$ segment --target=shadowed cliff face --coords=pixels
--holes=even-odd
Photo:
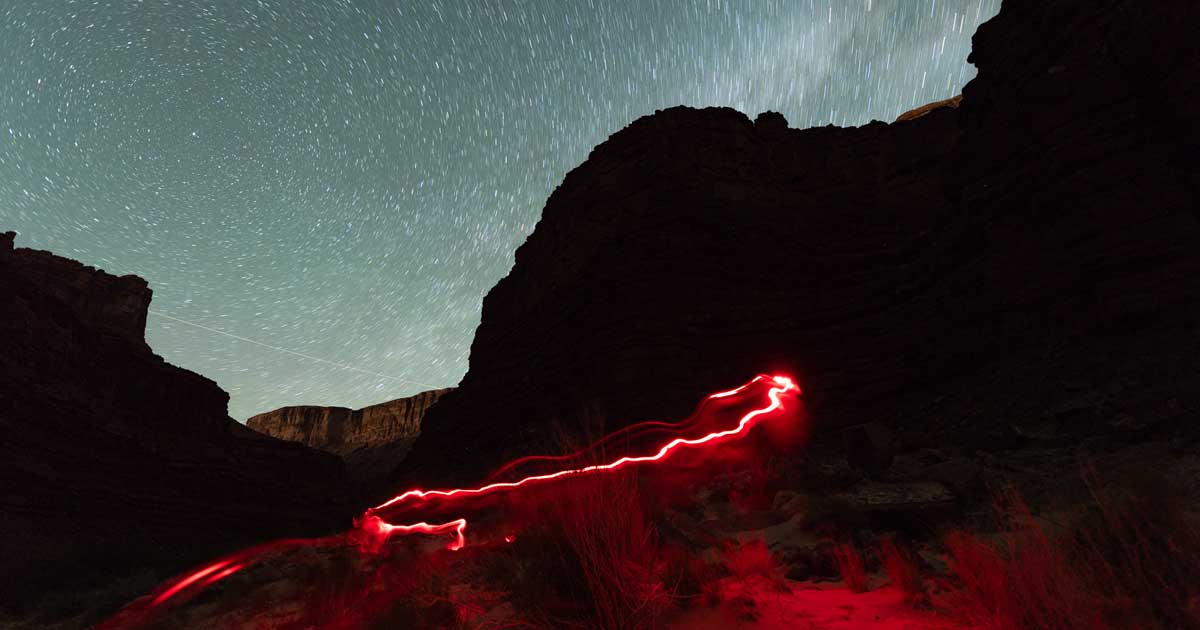
[[[1200,249],[1197,90],[1200,55],[1190,30],[1200,15],[1194,2],[1048,0],[1010,3],[975,35],[972,61],[980,68],[957,107],[938,107],[890,125],[876,122],[859,128],[787,129],[777,114],[752,121],[734,110],[673,108],[640,119],[599,146],[553,193],[534,232],[517,252],[513,270],[486,296],[465,379],[430,410],[413,453],[397,470],[396,481],[444,484],[478,478],[509,457],[548,449],[557,426],[593,434],[647,418],[682,418],[703,394],[770,370],[796,374],[818,434],[870,421],[970,447],[1005,448],[1031,439],[1068,440],[1168,437],[1186,440],[1196,423]]]
[[[374,447],[398,440],[413,439],[420,433],[421,419],[429,408],[450,389],[438,389],[356,410],[340,407],[302,406],[286,407],[254,416],[247,420],[247,426],[259,432],[279,439],[297,442],[321,450],[344,456],[359,449]]]
[[[344,474],[338,458],[253,432],[226,416],[227,395],[210,380],[162,361],[144,342],[143,334],[151,293],[145,281],[133,276],[117,277],[46,252],[14,248],[12,232],[0,239],[0,433],[0,558],[4,558],[0,586],[5,610],[37,605],[40,597],[53,596],[66,614],[88,610],[90,591],[107,588],[112,606],[197,561],[267,538],[315,534],[343,525],[347,508],[337,502]]]

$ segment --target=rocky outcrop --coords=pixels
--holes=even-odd
[[[285,407],[251,417],[247,421],[247,426],[261,433],[280,439],[304,444],[310,447],[344,456],[360,449],[380,446],[395,441],[415,438],[420,433],[421,419],[429,408],[450,389],[441,389],[423,392],[412,396],[353,410],[341,407],[301,406]]]
[[[608,430],[634,421],[685,416],[702,395],[771,369],[793,373],[804,387],[809,416],[818,435],[867,422],[882,422],[899,433],[963,449],[1001,449],[1032,439],[1011,429],[1015,419],[1042,419],[1054,436],[1072,441],[1165,438],[1187,443],[1197,426],[1200,343],[1200,169],[1193,153],[1200,144],[1200,44],[1191,31],[1200,7],[1191,1],[1048,0],[1005,3],[999,15],[978,30],[971,59],[980,70],[955,107],[931,107],[894,124],[873,123],[857,128],[787,129],[774,114],[752,121],[736,110],[672,108],[638,120],[603,143],[550,196],[538,226],[517,252],[514,268],[486,297],[466,376],[427,416],[413,452],[396,473],[396,480],[440,484],[477,479],[509,457],[551,448],[555,430]],[[1151,408],[1173,408],[1145,425],[1117,420]],[[1114,433],[1113,426],[1138,426],[1138,436]]]
[[[172,574],[213,556],[267,538],[318,534],[346,524],[349,508],[341,503],[344,465],[334,456],[258,434],[227,416],[228,395],[209,379],[166,363],[146,345],[143,334],[152,293],[142,278],[116,276],[49,253],[14,247],[12,232],[0,237],[0,340],[0,500],[0,590],[5,611],[36,606],[43,596],[54,596],[62,609],[86,615],[93,592],[104,589],[100,605],[114,606]]]
[[[40,287],[46,299],[55,301],[89,324],[96,332],[135,345],[145,346],[144,334],[151,293],[145,280],[135,276],[118,277],[99,272],[76,261],[56,256],[48,252],[23,249],[16,255],[15,232],[0,233],[0,255],[5,255],[6,273],[21,276],[24,282]]]
[[[951,108],[957,108],[961,104],[962,96],[957,94],[957,96],[927,104],[901,114],[895,121],[900,122],[914,120],[930,113],[936,110],[948,107]]]

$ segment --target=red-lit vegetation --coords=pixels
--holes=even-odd
[[[698,551],[684,545],[664,543],[658,532],[639,478],[635,473],[626,472],[582,482],[574,492],[540,506],[535,525],[510,544],[490,550],[483,576],[489,587],[503,592],[528,625],[547,628],[641,628],[658,626],[674,611],[718,602],[718,567],[702,558]]]
[[[703,416],[699,412],[695,418],[679,423],[645,422],[622,430],[577,453],[544,457],[527,457],[516,461],[517,469],[527,463],[554,462],[552,468],[510,480],[495,481],[476,487],[428,490],[412,489],[368,510],[358,522],[369,547],[376,548],[393,535],[454,533],[455,538],[449,545],[449,549],[460,549],[465,543],[463,534],[468,522],[462,517],[437,523],[422,522],[401,525],[388,522],[380,515],[406,514],[410,509],[420,513],[458,502],[530,490],[539,486],[569,482],[596,475],[617,473],[640,465],[661,465],[673,457],[720,447],[726,443],[744,438],[750,430],[783,409],[783,395],[799,395],[800,389],[789,377],[760,375],[742,386],[708,396],[704,402],[737,403],[740,397],[765,388],[766,404],[746,411],[732,426],[719,427],[699,435],[676,435]],[[615,435],[630,441],[643,428],[648,434],[667,430],[668,440],[644,453],[631,452],[606,462],[595,461]],[[500,469],[509,469],[513,463]]]
[[[446,548],[455,552],[465,547],[466,513],[496,513],[513,512],[510,520],[495,524],[500,531],[491,531],[492,539],[511,541],[523,515],[532,506],[570,506],[574,502],[593,500],[586,488],[604,487],[608,478],[617,478],[642,466],[658,468],[688,460],[725,463],[737,459],[738,450],[732,445],[768,419],[784,417],[784,396],[799,396],[800,388],[788,377],[759,375],[742,386],[709,395],[692,418],[675,423],[653,421],[636,424],[614,433],[577,452],[562,455],[525,457],[500,469],[513,478],[492,481],[473,487],[428,490],[410,489],[369,510],[356,521],[356,528],[344,536],[295,543],[332,546],[352,541],[367,554],[380,554],[393,537],[413,534],[452,536]],[[581,561],[579,568],[598,598],[602,616],[640,586],[623,583],[610,589],[614,576],[638,569],[637,560],[621,554],[649,544],[651,533],[626,520],[636,516],[596,501],[599,511],[580,516],[568,511],[532,521],[559,523]],[[134,607],[140,615],[175,598],[188,598],[261,560],[275,547],[266,545],[212,562],[161,587],[151,600]],[[764,433],[775,436],[797,433],[793,428],[767,429]],[[645,600],[638,610],[647,610],[656,593],[639,593]],[[595,533],[619,529],[618,537],[596,538]],[[734,422],[720,422],[730,410],[739,410]],[[621,441],[626,448],[618,457],[608,452]],[[406,523],[391,523],[383,517],[413,519]],[[619,571],[613,568],[618,561],[625,564]]]
[[[114,620],[113,626],[170,611],[170,606],[227,587],[243,603],[221,613],[217,625],[238,625],[264,618],[292,627],[529,628],[648,628],[683,623],[757,623],[764,627],[792,627],[795,620],[818,613],[829,627],[948,627],[950,614],[968,627],[994,630],[1200,627],[1200,528],[1185,499],[1151,485],[1103,490],[1095,472],[1084,476],[1088,508],[1054,521],[1039,519],[1014,489],[996,498],[1000,525],[986,535],[955,531],[942,540],[951,574],[932,574],[942,561],[916,552],[910,531],[888,535],[850,498],[783,483],[768,440],[755,444],[749,428],[782,406],[781,395],[795,388],[788,379],[760,377],[747,386],[709,397],[706,410],[680,423],[646,422],[583,447],[559,448],[570,455],[523,458],[476,488],[406,492],[366,514],[352,533],[318,540],[280,541],[222,558],[161,588]],[[182,611],[168,625],[190,625],[189,611]],[[758,438],[783,423],[766,423]],[[399,517],[409,524],[389,524],[383,517]],[[853,616],[864,604],[871,613]]]
[[[790,627],[791,620],[811,614],[836,628],[952,627],[952,617],[966,627],[992,630],[1158,628],[1198,627],[1196,591],[1200,539],[1194,518],[1173,495],[1148,491],[1096,493],[1089,510],[1057,525],[1039,517],[1011,490],[998,497],[1004,528],[988,534],[953,533],[942,541],[949,559],[950,575],[921,574],[932,569],[903,535],[858,544],[818,542],[805,557],[814,581],[803,584],[785,582],[779,558],[760,537],[685,543],[654,492],[655,480],[638,470],[583,479],[567,493],[537,496],[521,519],[522,531],[508,541],[501,539],[449,551],[435,538],[407,537],[393,540],[376,554],[359,554],[352,545],[278,548],[274,559],[231,578],[235,583],[215,587],[235,609],[222,614],[221,623],[236,625],[258,619],[284,619],[296,627],[519,628],[584,628],[715,627],[754,622],[761,627]],[[846,587],[831,582],[816,563],[822,557],[835,567]],[[287,568],[287,588],[276,583],[280,569]],[[170,619],[188,626],[187,616]],[[876,567],[889,578],[882,583]]]
[[[861,551],[852,543],[842,543],[833,548],[833,553],[840,575],[847,588],[856,593],[861,593],[867,591],[868,583],[865,562]]]
[[[760,539],[754,539],[743,542],[729,541],[722,548],[722,563],[733,576],[743,579],[752,576],[759,576],[771,579],[777,579],[778,573],[775,559],[764,541]]]
[[[952,569],[961,586],[954,598],[955,611],[972,626],[994,630],[1160,628],[1200,627],[1200,533],[1195,514],[1188,514],[1180,497],[1149,486],[1106,494],[1092,474],[1085,476],[1092,498],[1090,508],[1065,529],[1036,518],[1017,492],[1009,490],[1000,495],[997,505],[1008,526],[1002,534],[990,538],[956,531],[946,539]]]
[[[905,600],[910,606],[919,607],[928,606],[929,602],[915,552],[908,545],[897,542],[895,538],[888,537],[881,540],[878,547],[881,561],[892,586],[898,589],[904,594]]]
[[[220,589],[234,575],[245,589],[267,591],[261,579],[305,553],[298,582],[320,584],[299,610],[267,612],[286,605],[263,598],[261,609],[227,611],[228,620],[282,614],[299,625],[354,626],[373,620],[388,620],[407,627],[481,626],[497,606],[510,605],[503,622],[555,627],[627,628],[653,626],[670,609],[718,599],[717,570],[688,545],[662,543],[648,513],[679,498],[668,496],[719,469],[744,463],[751,447],[739,444],[753,428],[771,418],[783,418],[784,397],[800,393],[790,378],[760,376],[743,386],[709,396],[695,416],[679,423],[647,422],[622,430],[570,455],[525,458],[503,469],[504,477],[474,488],[406,492],[367,512],[349,534],[324,539],[273,543],[234,554],[187,573],[110,620],[113,627],[142,623],[210,589]],[[740,549],[733,559],[734,571],[770,573],[774,565],[764,546]],[[468,516],[472,524],[473,545],[465,548]],[[414,517],[406,524],[389,523],[383,517]],[[750,494],[760,505],[770,499]],[[641,487],[652,488],[647,501]],[[359,551],[347,565],[345,555]]]
[[[587,595],[584,616],[590,618],[588,625],[604,628],[631,628],[652,626],[672,604],[670,586],[664,582],[661,570],[665,560],[659,556],[656,532],[645,516],[636,479],[631,473],[603,479],[590,479],[579,485],[578,490],[549,505],[552,518],[546,520],[557,530],[550,535],[555,552],[571,557],[580,570],[577,578]]]

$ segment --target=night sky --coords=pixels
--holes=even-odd
[[[289,403],[361,406],[459,382],[484,295],[511,268],[513,251],[534,228],[547,195],[601,141],[639,116],[673,105],[731,106],[752,116],[767,109],[782,112],[793,126],[858,125],[956,94],[975,72],[966,62],[972,32],[999,9],[999,0],[582,1],[350,0],[0,0],[0,230],[18,230],[17,246],[46,249],[119,274],[136,273],[155,290],[147,340],[166,360],[213,378],[231,394],[230,414],[239,419]]]

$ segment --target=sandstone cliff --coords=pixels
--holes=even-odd
[[[870,421],[970,449],[1003,449],[1033,440],[1081,442],[1162,438],[1186,443],[1196,431],[1200,305],[1200,168],[1194,154],[1200,143],[1200,42],[1191,31],[1200,14],[1194,1],[1046,0],[1005,3],[999,15],[979,29],[970,60],[980,69],[954,107],[933,107],[896,123],[790,130],[776,113],[752,121],[736,110],[672,108],[638,120],[603,143],[551,194],[537,228],[517,251],[514,269],[487,294],[466,377],[428,413],[414,451],[395,474],[397,481],[440,484],[477,479],[508,457],[548,448],[553,425],[609,429],[648,418],[680,418],[702,395],[771,369],[797,375],[818,434]]]
[[[341,407],[301,406],[285,407],[251,417],[247,421],[247,426],[261,433],[280,439],[304,444],[310,447],[344,456],[360,449],[380,446],[395,441],[415,438],[420,433],[421,419],[429,408],[450,389],[438,389],[354,410]]]
[[[342,505],[343,465],[336,457],[256,433],[227,417],[228,395],[208,379],[166,363],[146,345],[143,334],[152,293],[143,279],[132,276],[119,277],[46,252],[14,247],[12,232],[0,236],[0,435],[0,556],[4,558],[0,602],[8,612],[38,605],[41,597],[51,596],[69,611],[84,613],[96,590],[105,590],[100,603],[115,606],[171,574],[221,553],[267,538],[318,534],[345,525],[349,507]]]

